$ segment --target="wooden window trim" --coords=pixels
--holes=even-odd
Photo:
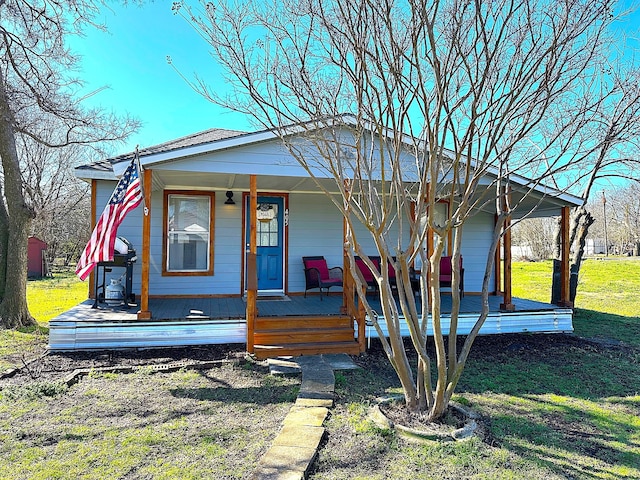
[[[214,263],[215,203],[215,192],[211,191],[187,190],[164,190],[163,195],[163,206],[162,257],[162,276],[212,276],[214,273]],[[205,196],[209,198],[210,204],[209,229],[209,269],[201,271],[191,271],[187,272],[179,271],[169,271],[167,268],[168,228],[168,199],[170,195],[195,196]]]

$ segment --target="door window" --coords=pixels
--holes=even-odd
[[[278,206],[278,204],[264,203],[258,204],[257,220],[257,247],[275,247],[279,246]]]

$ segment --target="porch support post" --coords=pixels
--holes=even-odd
[[[93,228],[96,224],[97,218],[97,180],[93,179],[91,181],[91,201],[90,224]],[[89,279],[89,293],[88,298],[95,299],[96,292],[95,291],[95,269],[91,271]]]
[[[501,266],[502,256],[501,250],[502,246],[502,241],[499,237],[495,253],[494,270],[494,294],[498,295],[502,292],[501,281],[501,274],[502,270]],[[494,226],[496,226],[499,220],[499,216],[497,213],[494,218]]]
[[[569,263],[570,249],[570,226],[570,207],[566,206],[561,209],[561,266],[560,270],[561,290],[561,296],[559,304],[561,306],[572,308],[573,306],[570,297],[570,267]]]
[[[143,237],[142,252],[141,285],[140,309],[137,314],[137,320],[151,320],[152,314],[149,308],[149,277],[150,255],[151,214],[152,171],[151,169],[144,169],[143,174],[144,202],[143,222],[142,237]]]
[[[256,175],[250,175],[250,182],[249,222],[250,225],[249,238],[249,253],[247,256],[247,305],[246,310],[247,332],[247,353],[254,353],[254,337],[255,325],[257,317],[257,243],[256,235],[257,227],[257,179]]]
[[[512,279],[511,275],[512,271],[511,234],[511,217],[509,214],[505,220],[504,224],[503,247],[504,251],[503,278],[503,302],[500,306],[500,309],[506,311],[515,311],[515,306],[512,302]],[[508,203],[510,203],[510,192],[505,189],[503,192],[502,198],[503,212],[508,212]]]
[[[350,288],[351,279],[347,253],[345,246],[347,241],[347,222],[343,215],[343,290],[341,311],[342,315],[347,313],[347,297],[351,289]]]

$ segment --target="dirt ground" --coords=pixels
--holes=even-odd
[[[244,345],[212,345],[200,347],[166,348],[148,349],[130,349],[114,351],[97,351],[54,353],[45,353],[35,354],[25,361],[17,356],[8,360],[17,367],[17,371],[7,371],[0,374],[0,388],[9,385],[22,385],[34,382],[55,382],[60,381],[76,369],[90,369],[114,367],[136,367],[181,364],[195,364],[227,359],[242,359],[245,355]]]
[[[77,369],[90,369],[114,367],[134,367],[168,365],[184,363],[195,364],[227,359],[241,359],[247,356],[244,344],[226,345],[173,348],[129,349],[114,351],[97,351],[54,353],[47,354],[44,348],[39,354],[34,352],[28,360],[18,357],[6,359],[17,367],[16,371],[0,372],[0,389],[8,385],[20,385],[35,382],[58,382]],[[582,348],[596,351],[615,350],[627,348],[619,341],[603,339],[587,339],[571,335],[535,335],[507,334],[478,337],[474,343],[470,357],[488,359],[506,354],[527,352],[532,355],[543,355],[551,346],[557,348]],[[379,342],[374,341],[366,353],[353,359],[361,366],[380,371],[388,370],[388,362]],[[460,339],[460,347],[464,338]]]

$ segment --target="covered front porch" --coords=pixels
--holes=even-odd
[[[49,346],[54,351],[129,348],[143,348],[232,343],[243,343],[247,342],[247,301],[240,297],[194,298],[151,298],[148,303],[154,314],[153,320],[140,320],[137,316],[138,306],[92,309],[93,301],[87,301],[51,320]],[[377,332],[371,325],[371,319],[366,316],[364,328],[358,329],[357,323],[340,312],[343,302],[342,294],[325,297],[296,295],[287,297],[257,300],[257,317],[254,346],[258,356],[286,355],[291,353],[286,346],[268,346],[269,338],[266,330],[285,332],[297,331],[307,342],[311,350],[315,344],[331,340],[346,352],[357,353],[369,338],[377,338]],[[531,332],[544,333],[572,332],[572,309],[520,298],[513,298],[514,311],[501,310],[502,296],[489,296],[490,313],[480,333],[489,334]],[[481,296],[468,295],[462,298],[458,332],[463,335],[469,332],[481,309]],[[451,296],[442,295],[443,324],[446,332],[451,304]],[[379,302],[372,294],[369,299],[375,311],[381,313]],[[294,334],[286,333],[291,345],[300,348]],[[384,319],[379,316],[379,321],[385,333]],[[260,348],[264,340],[266,350]],[[402,333],[408,335],[408,329]]]

